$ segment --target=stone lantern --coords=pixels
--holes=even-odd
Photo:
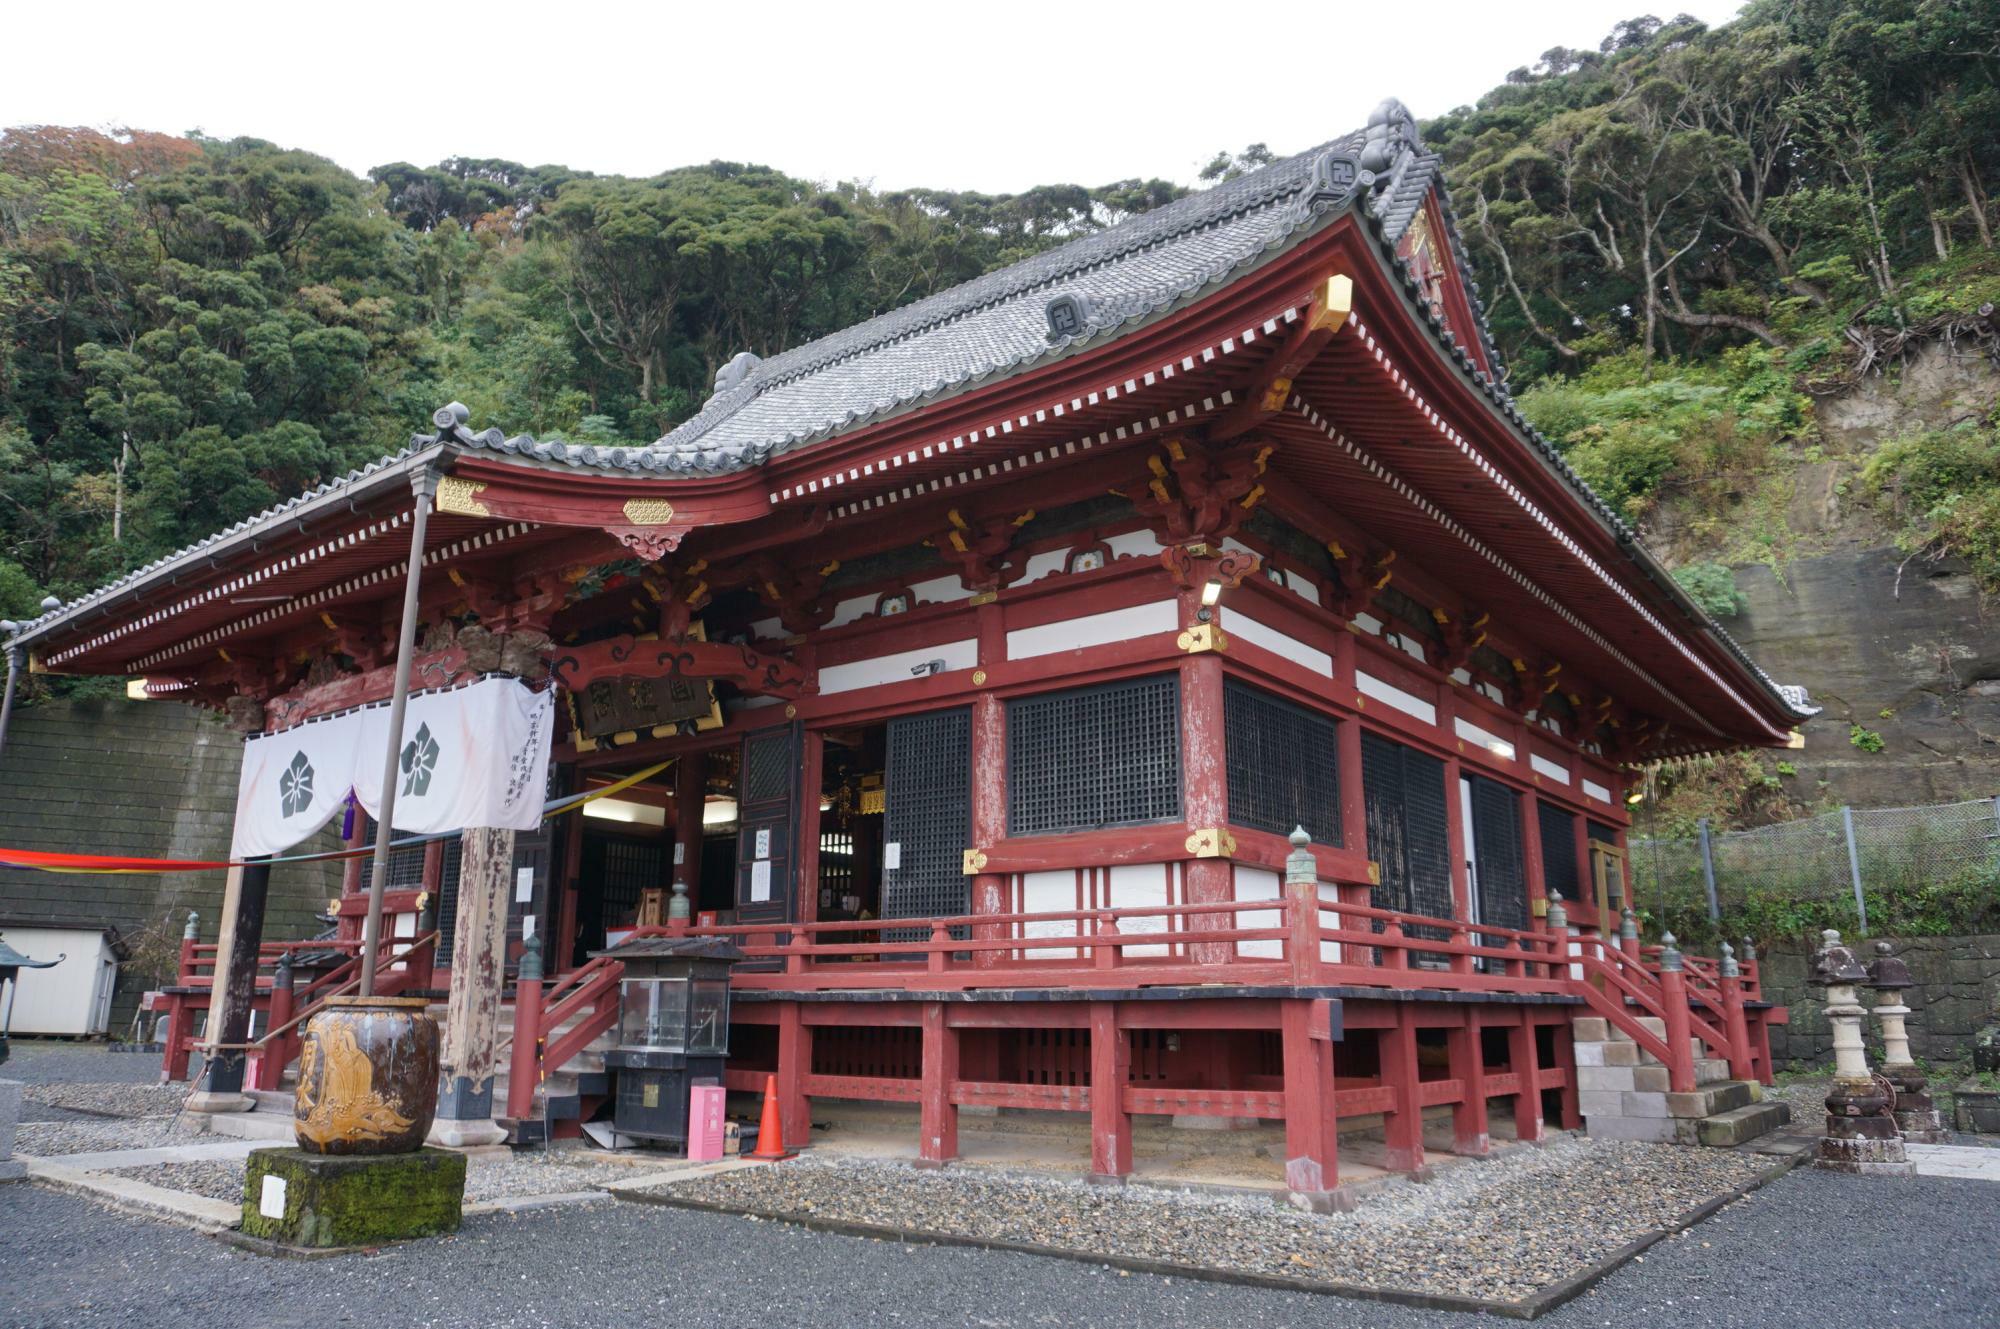
[[[1906,1024],[1910,1009],[1904,1002],[1901,993],[1915,985],[1906,963],[1892,954],[1889,942],[1877,940],[1872,947],[1876,955],[1868,967],[1867,986],[1878,994],[1873,1010],[1881,1025],[1884,1048],[1883,1076],[1895,1087],[1894,1117],[1904,1138],[1922,1143],[1943,1143],[1947,1138],[1932,1098],[1926,1093],[1926,1079],[1912,1057]]]
[[[1820,1166],[1851,1173],[1912,1176],[1893,1110],[1895,1092],[1889,1081],[1870,1074],[1861,1031],[1866,1012],[1858,1001],[1857,988],[1869,975],[1834,929],[1822,932],[1823,943],[1815,953],[1807,984],[1823,989],[1835,1058],[1835,1081],[1826,1099],[1827,1129],[1817,1161]]]

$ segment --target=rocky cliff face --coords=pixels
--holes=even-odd
[[[1799,803],[1896,806],[2000,795],[2000,601],[1988,603],[1961,563],[1906,557],[1869,510],[1852,496],[1852,481],[1879,442],[1909,431],[1989,418],[2000,403],[2000,373],[1977,347],[1921,347],[1896,374],[1868,378],[1849,391],[1814,403],[1823,459],[1802,464],[1776,481],[1789,487],[1781,508],[1786,558],[1734,569],[1747,609],[1724,624],[1776,680],[1804,684],[1825,713],[1806,728],[1807,749],[1787,756],[1800,772],[1786,787]],[[1851,722],[1882,735],[1880,752],[1864,751],[1849,740]],[[1662,546],[1686,556],[1700,555],[1677,547],[1676,514],[1663,513]]]

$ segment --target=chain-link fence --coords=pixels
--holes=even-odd
[[[1630,866],[1637,902],[1664,920],[1707,918],[1711,923],[1779,902],[1820,902],[1849,912],[1866,933],[1870,900],[1917,895],[1955,885],[1978,891],[2000,883],[2000,802],[1999,798],[1920,807],[1841,810],[1751,830],[1711,833],[1705,820],[1694,838],[1634,837],[1630,840]]]

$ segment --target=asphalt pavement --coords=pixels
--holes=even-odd
[[[627,1326],[1130,1326],[1134,1329],[1233,1326],[1261,1329],[1472,1325],[1470,1317],[1374,1303],[1164,1278],[1018,1254],[876,1242],[746,1219],[616,1202],[471,1219],[457,1237],[396,1247],[376,1255],[299,1262],[254,1256],[186,1230],[109,1211],[92,1202],[21,1183],[0,1187],[0,1326]],[[1832,1323],[1882,1329],[1956,1329],[2000,1323],[2000,1184],[1928,1178],[1897,1182],[1797,1170],[1648,1253],[1540,1323],[1555,1326],[1628,1324],[1821,1329]]]

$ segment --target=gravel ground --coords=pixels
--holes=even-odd
[[[189,1085],[80,1082],[30,1085],[24,1092],[24,1102],[73,1112],[120,1118],[140,1118],[175,1114],[180,1111],[190,1091]]]
[[[812,1160],[671,1183],[661,1189],[750,1211],[789,1213],[1247,1271],[1513,1301],[1576,1272],[1621,1245],[1769,1168],[1772,1160],[1727,1152],[1571,1139],[1540,1149],[1512,1149],[1483,1163],[1447,1167],[1433,1183],[1394,1185],[1347,1215],[1317,1216],[1279,1208],[1268,1201],[1171,1193],[1140,1187],[1112,1191],[1073,1181],[966,1169],[925,1172],[890,1162]]]
[[[44,1157],[111,1150],[147,1148],[188,1143],[205,1138],[193,1126],[180,1124],[175,1116],[158,1116],[133,1119],[82,1118],[53,1122],[22,1122],[15,1143],[16,1153]]]
[[[104,1044],[14,1038],[10,1043],[10,1059],[0,1066],[0,1077],[44,1085],[64,1082],[157,1084],[161,1064],[161,1053],[113,1052]]]
[[[603,1204],[470,1219],[457,1237],[392,1248],[376,1256],[305,1262],[264,1260],[170,1225],[122,1216],[82,1199],[23,1184],[0,1187],[0,1323],[22,1329],[111,1326],[205,1329],[211,1325],[554,1326],[672,1323],[687,1329],[879,1326],[1103,1326],[1107,1329],[1365,1329],[1469,1329],[1465,1315],[1144,1275],[1008,1253],[879,1242],[650,1205]],[[1705,1329],[1826,1329],[1831,1304],[1839,1323],[1898,1329],[1952,1329],[1991,1324],[2000,1296],[2000,1190],[1989,1184],[1928,1179],[1901,1184],[1798,1170],[1653,1250],[1539,1323],[1561,1329],[1618,1324],[1692,1325]],[[1580,1204],[1564,1206],[1572,1222],[1596,1221]],[[1834,1303],[1824,1288],[1833,1268],[1842,1282]]]
[[[469,1160],[466,1200],[481,1201],[593,1190],[610,1181],[628,1180],[643,1174],[642,1170],[626,1164],[604,1162],[586,1156],[566,1157],[560,1152],[547,1160],[539,1155],[518,1155],[511,1157],[477,1157]],[[116,1170],[118,1176],[229,1202],[242,1199],[246,1166],[243,1160],[206,1160],[194,1162],[160,1164]]]

